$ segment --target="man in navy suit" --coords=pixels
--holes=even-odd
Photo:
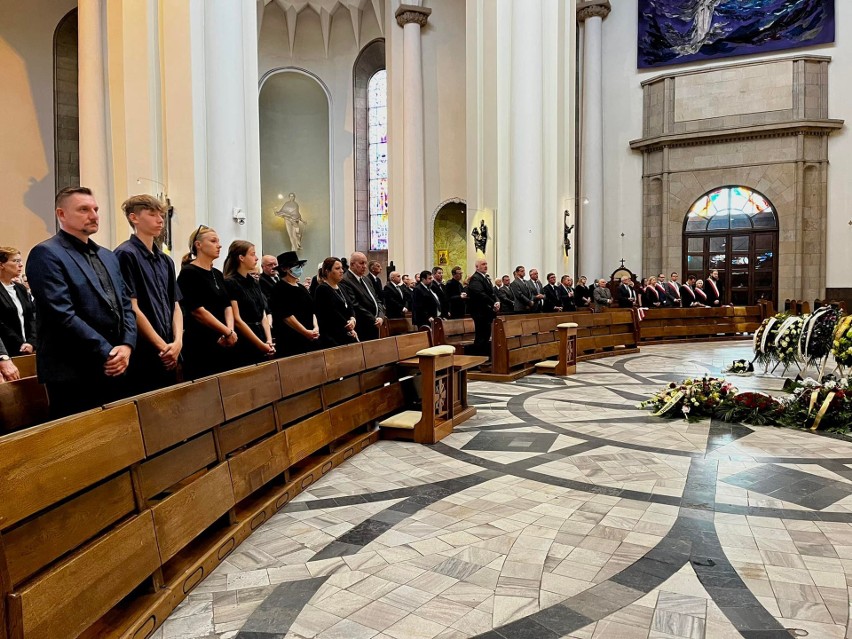
[[[46,385],[52,419],[90,409],[118,399],[126,394],[125,372],[137,337],[136,320],[116,256],[112,252],[97,245],[90,238],[99,228],[98,205],[90,189],[83,187],[67,187],[56,195],[56,213],[60,228],[56,235],[34,247],[29,256],[26,271],[36,305],[37,331],[37,367],[39,380]]]

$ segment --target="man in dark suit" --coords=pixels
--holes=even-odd
[[[682,285],[680,289],[680,293],[683,307],[686,308],[694,306],[703,306],[703,303],[698,302],[694,290],[696,279],[695,275],[689,275],[686,284]]]
[[[277,258],[272,255],[263,255],[261,262],[261,266],[262,272],[259,278],[259,284],[268,304],[271,298],[272,289],[280,280],[277,269],[278,265]]]
[[[635,304],[637,299],[636,292],[629,276],[622,276],[620,284],[618,288],[618,304],[620,308],[632,308]]]
[[[497,287],[495,291],[497,297],[501,304],[501,311],[504,313],[514,313],[515,299],[514,293],[510,285],[512,281],[508,275],[504,275],[501,279],[501,286]]]
[[[530,278],[527,282],[530,294],[530,296],[534,303],[533,307],[530,308],[530,312],[542,312],[544,300],[543,285],[539,278],[538,270],[534,268],[530,270],[529,276]]]
[[[440,303],[436,292],[432,287],[433,280],[431,272],[425,270],[420,273],[420,281],[415,287],[412,294],[412,321],[415,327],[430,326],[431,320],[441,316]]]
[[[563,275],[559,287],[557,287],[557,291],[560,301],[560,305],[564,312],[574,312],[577,310],[575,293],[573,287],[573,281],[570,275]]]
[[[393,271],[390,275],[390,280],[386,285],[384,289],[384,299],[387,318],[402,318],[408,310],[410,293],[408,287],[402,283],[400,273]]]
[[[125,372],[137,337],[136,319],[122,276],[118,260],[112,252],[97,245],[90,238],[99,228],[98,205],[90,189],[83,187],[67,187],[56,195],[56,210],[60,231],[31,250],[27,265],[27,274],[36,306],[38,340],[36,347],[38,379],[46,385],[52,418],[73,414],[119,399],[126,394]]]
[[[547,284],[541,289],[544,296],[543,301],[543,312],[560,312],[563,310],[557,289],[556,280],[556,275],[550,272],[547,276]]]
[[[487,275],[487,260],[479,258],[475,263],[475,270],[468,284],[468,310],[473,319],[475,328],[475,337],[473,348],[474,354],[489,355],[492,325],[495,316],[501,307],[501,303],[494,292],[491,282]],[[501,288],[509,288],[505,286]]]
[[[515,312],[530,312],[534,309],[535,303],[531,296],[529,287],[524,278],[526,272],[524,266],[518,265],[513,273],[514,277],[510,285],[510,288],[514,297],[514,308]]]
[[[383,304],[376,298],[374,286],[368,277],[367,258],[363,253],[356,252],[351,254],[349,262],[349,270],[345,273],[340,285],[348,295],[355,311],[356,323],[356,332],[361,342],[378,338],[385,316]]]
[[[660,273],[656,281],[655,287],[659,300],[659,308],[662,308],[670,306],[667,294],[666,277],[664,273]]]
[[[384,303],[383,292],[383,286],[379,276],[382,270],[382,266],[380,262],[374,260],[369,262],[368,268],[369,272],[369,278],[373,285],[376,298],[379,302]]]
[[[35,313],[34,304],[26,287],[18,281],[23,271],[23,264],[20,251],[11,247],[0,247],[0,338],[4,343],[9,356],[33,354],[36,340]]]
[[[450,310],[449,307],[449,301],[443,280],[443,269],[440,267],[434,267],[432,270],[431,288],[437,296],[439,301],[441,313],[443,317],[449,317]]]
[[[678,308],[682,306],[681,291],[681,286],[678,281],[679,276],[677,272],[672,272],[670,276],[670,280],[666,286],[666,293],[667,303],[669,306]]]
[[[467,297],[462,280],[463,273],[461,266],[455,266],[451,272],[451,280],[445,284],[445,290],[448,298],[449,308],[449,317],[456,319],[460,319],[464,317],[466,313],[466,301]]]
[[[709,275],[705,283],[704,290],[707,297],[707,301],[706,304],[711,307],[721,307],[721,290],[719,282],[719,271],[714,269]]]

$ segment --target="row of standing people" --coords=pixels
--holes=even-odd
[[[668,281],[662,272],[658,277],[645,278],[640,285],[636,286],[631,278],[625,276],[621,278],[616,299],[610,300],[609,305],[617,303],[618,307],[627,308],[638,306],[654,308],[720,307],[722,303],[722,294],[718,271],[714,270],[709,273],[706,281],[699,279],[693,274],[689,274],[685,283],[680,283],[678,272],[672,272]]]

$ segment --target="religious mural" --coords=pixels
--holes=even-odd
[[[638,68],[648,68],[711,59],[790,49],[834,42],[835,34],[834,0],[639,0]]]

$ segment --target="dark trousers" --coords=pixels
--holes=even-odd
[[[49,402],[49,415],[52,420],[93,409],[129,396],[130,392],[126,376],[110,377],[102,374],[96,375],[89,375],[81,374],[80,378],[71,381],[61,382],[49,382],[45,384]]]
[[[473,347],[474,354],[490,356],[491,352],[491,338],[493,314],[483,315],[478,314],[473,316],[475,331],[475,337]]]

